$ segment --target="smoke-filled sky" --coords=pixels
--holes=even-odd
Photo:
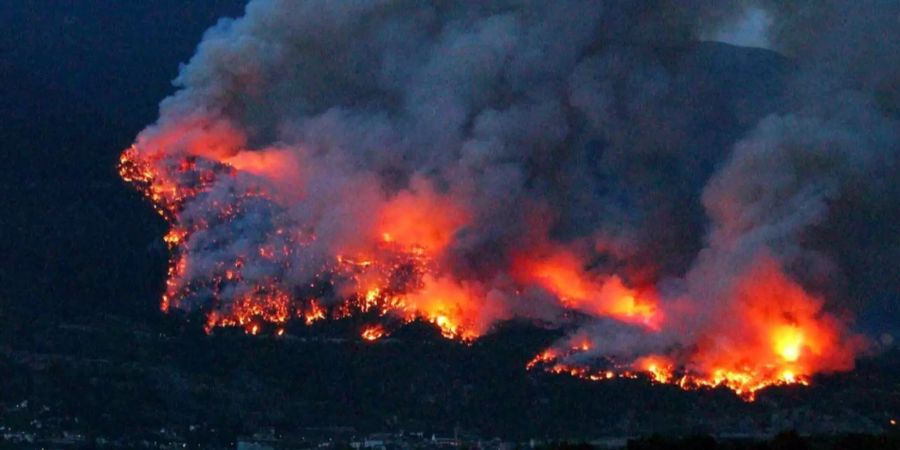
[[[900,3],[893,1],[484,1],[472,2],[252,0],[240,18],[222,20],[208,32],[175,81],[176,92],[161,102],[159,120],[141,133],[126,158],[125,178],[137,181],[172,224],[173,263],[164,307],[208,310],[211,325],[234,325],[250,313],[278,322],[290,312],[265,309],[311,298],[331,306],[353,297],[385,303],[385,314],[428,319],[456,337],[477,337],[504,320],[520,318],[569,329],[571,336],[557,351],[577,339],[589,342],[579,354],[554,355],[568,363],[610,358],[640,367],[641,358],[659,358],[711,381],[720,369],[760,378],[764,367],[778,366],[781,379],[852,367],[853,358],[897,324],[896,302],[900,299],[900,189],[895,182],[900,154]],[[875,316],[866,339],[854,320]]]

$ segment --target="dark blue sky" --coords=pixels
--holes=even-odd
[[[118,179],[115,170],[119,152],[131,142],[138,131],[156,119],[158,102],[174,90],[170,81],[177,75],[179,64],[190,58],[204,31],[221,17],[241,14],[244,0],[180,0],[138,1],[19,0],[0,3],[0,146],[3,150],[0,174],[0,245],[0,298],[7,305],[27,313],[59,318],[94,312],[148,316],[156,307],[163,280],[166,255],[158,245],[162,222],[149,211],[144,202]]]
[[[165,0],[143,1],[18,0],[4,3],[0,8],[0,45],[4,63],[40,83],[58,87],[102,110],[110,118],[134,127],[152,122],[156,115],[155,104],[173,90],[169,81],[176,76],[179,63],[184,62],[191,56],[204,31],[221,17],[238,15],[243,11],[244,0]]]

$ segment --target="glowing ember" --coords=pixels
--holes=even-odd
[[[379,325],[372,325],[364,327],[361,333],[361,337],[365,340],[370,341],[374,341],[379,339],[385,335],[385,331],[383,327]]]
[[[650,375],[655,382],[662,383],[668,383],[672,380],[674,367],[673,368],[672,362],[663,357],[653,356],[649,356],[640,359],[635,362],[634,365],[637,369],[641,370]]]
[[[314,300],[309,302],[307,311],[302,314],[306,325],[310,325],[316,321],[321,320],[325,318],[325,309],[319,305],[319,303]]]
[[[551,362],[556,360],[558,355],[553,349],[547,349],[540,353],[531,360],[526,366],[527,369],[531,369],[535,367],[543,364],[547,364]]]

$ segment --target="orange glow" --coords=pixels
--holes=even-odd
[[[799,359],[803,342],[803,336],[802,331],[795,326],[786,325],[777,327],[773,330],[772,336],[773,349],[785,362],[795,362]]]
[[[325,309],[319,305],[319,303],[314,300],[309,302],[308,309],[303,315],[305,323],[309,325],[317,321],[325,318]]]
[[[633,325],[638,332],[655,337],[690,331],[691,347],[672,355],[662,348],[596,367],[570,361],[586,361],[604,351],[604,343],[581,334],[535,356],[526,366],[591,380],[644,377],[656,383],[672,383],[686,389],[725,386],[750,401],[760,389],[773,385],[805,384],[817,373],[850,369],[861,343],[846,331],[841,321],[823,311],[823,301],[807,293],[772,260],[760,259],[729,283],[713,306],[693,298],[663,299],[654,287],[591,265],[593,256],[580,256],[577,243],[557,244],[543,238],[509,256],[511,264],[494,274],[459,275],[441,264],[457,255],[448,252],[455,237],[464,235],[472,217],[457,193],[440,191],[424,178],[414,178],[407,188],[388,194],[376,193],[355,237],[339,243],[306,286],[287,285],[249,265],[254,262],[292,270],[298,258],[288,258],[317,240],[317,230],[297,229],[278,223],[264,241],[253,244],[231,259],[210,263],[191,259],[197,235],[212,226],[205,221],[178,216],[184,208],[216,187],[216,180],[237,180],[248,183],[245,192],[233,192],[234,202],[219,203],[218,198],[203,206],[212,209],[210,221],[240,218],[242,201],[259,199],[283,208],[286,196],[304,196],[304,186],[298,184],[312,169],[304,167],[295,151],[278,148],[247,150],[245,137],[227,123],[198,120],[159,134],[144,136],[119,157],[120,178],[136,186],[171,226],[163,238],[171,252],[165,289],[159,306],[164,312],[191,305],[185,300],[197,295],[210,296],[213,309],[206,313],[205,331],[232,326],[254,335],[271,329],[280,337],[288,321],[301,320],[306,324],[364,313],[385,320],[360,330],[363,340],[376,340],[385,334],[385,324],[421,320],[432,323],[445,338],[470,342],[488,332],[493,324],[511,318],[510,301],[531,300],[522,292],[542,290],[541,300],[580,319],[606,318]],[[683,316],[699,315],[701,320],[685,321]]]
[[[436,278],[426,275],[422,289],[407,296],[407,302],[411,305],[413,314],[422,318],[436,325],[441,330],[441,334],[448,338],[457,338],[465,340],[471,340],[481,335],[485,330],[466,319],[470,317],[476,317],[475,311],[470,310],[479,304],[470,291],[464,287],[447,278]]]
[[[584,271],[582,264],[572,253],[557,251],[548,257],[537,260],[519,258],[517,274],[522,281],[536,283],[557,296],[564,305],[595,316],[615,318],[624,322],[636,324],[655,330],[660,328],[663,315],[652,292],[639,293],[625,285],[621,278],[615,275],[604,277],[592,277]]]
[[[541,364],[546,364],[556,360],[558,356],[557,352],[552,349],[547,349],[540,353],[527,363],[526,368],[530,370],[531,369]]]
[[[572,348],[574,350],[584,352],[590,350],[592,346],[590,341],[586,338],[583,338],[573,345]]]
[[[366,291],[362,307],[363,311],[367,311],[376,305],[376,303],[381,296],[381,289],[377,287],[373,287]]]
[[[693,358],[692,364],[702,372],[711,373],[712,377],[696,380],[698,384],[714,385],[722,384],[750,398],[761,388],[771,384],[807,383],[810,376],[817,372],[849,369],[853,363],[853,356],[861,344],[856,340],[842,341],[841,336],[846,334],[836,320],[822,311],[822,301],[804,292],[802,288],[784,275],[774,261],[762,259],[736,283],[730,295],[735,300],[730,314],[738,321],[724,321],[720,324],[711,326]]]
[[[271,199],[279,201],[301,198],[304,194],[304,187],[301,181],[306,178],[303,174],[300,163],[292,151],[281,149],[267,149],[263,150],[241,151],[232,156],[219,161],[240,172],[248,173],[266,180],[271,184],[277,185],[278,189],[272,191]]]
[[[840,339],[845,333],[837,321],[822,311],[822,301],[808,294],[782,273],[774,261],[763,259],[739,279],[729,294],[733,300],[722,319],[710,323],[706,329],[698,330],[702,334],[694,351],[677,359],[659,355],[642,356],[617,371],[618,377],[630,377],[632,370],[643,373],[654,382],[673,383],[685,389],[724,386],[751,402],[759,390],[772,385],[798,384],[806,385],[813,374],[825,371],[847,370],[853,366],[853,356],[862,344],[858,338]],[[582,350],[574,345],[568,353],[547,350],[528,363],[527,368],[542,366],[553,373],[567,373],[590,380],[608,379],[607,373],[564,363],[567,357]]]
[[[207,318],[206,331],[211,331],[214,327],[229,326],[241,326],[250,334],[257,334],[260,330],[257,320],[279,324],[287,322],[290,318],[289,307],[290,300],[289,296],[281,292],[266,293],[260,292],[255,292],[243,296],[236,300],[230,309],[229,314],[211,313]]]
[[[187,230],[182,229],[173,227],[166,234],[163,239],[170,247],[176,246],[182,242],[188,234]]]
[[[243,133],[226,120],[211,120],[201,116],[193,116],[178,123],[167,126],[164,133],[142,133],[138,138],[136,146],[145,149],[166,149],[170,151],[176,151],[186,156],[192,156],[201,157],[215,161],[221,161],[233,155],[246,146],[246,138]]]
[[[394,243],[404,248],[420,248],[426,252],[433,254],[444,249],[456,232],[469,220],[468,213],[459,205],[455,204],[450,197],[437,194],[425,182],[419,181],[413,184],[413,191],[403,191],[388,201],[380,213],[378,221],[379,236],[385,243]]]
[[[648,356],[639,359],[634,363],[634,367],[650,375],[653,380],[659,383],[669,383],[673,378],[673,363],[665,357],[657,356]]]
[[[560,297],[563,302],[575,303],[588,298],[593,288],[583,278],[579,262],[570,254],[561,254],[551,259],[533,262],[528,262],[530,275],[552,292]]]
[[[379,325],[371,325],[363,328],[361,333],[361,337],[365,340],[370,341],[374,341],[379,339],[385,335],[385,330]]]

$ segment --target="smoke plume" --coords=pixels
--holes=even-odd
[[[359,0],[251,0],[242,18],[222,20],[208,31],[174,83],[178,90],[161,103],[159,121],[145,129],[122,158],[121,175],[141,188],[173,227],[166,237],[173,255],[162,307],[203,310],[210,326],[241,326],[254,333],[267,324],[358,314],[378,315],[378,328],[420,318],[435,323],[448,338],[475,339],[502,321],[517,318],[570,330],[570,336],[535,358],[531,365],[593,379],[648,373],[656,380],[690,386],[725,385],[748,397],[767,384],[806,382],[817,372],[849,369],[867,343],[853,329],[853,316],[870,305],[897,302],[900,249],[897,173],[900,150],[900,41],[892,39],[900,19],[900,4],[887,1],[527,1],[431,2]],[[766,48],[736,47],[708,39]]]

